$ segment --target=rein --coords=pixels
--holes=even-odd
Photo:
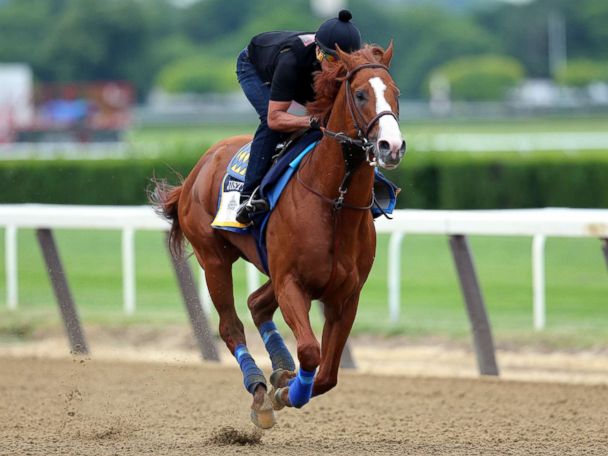
[[[335,132],[322,127],[321,130],[323,134],[335,140],[341,144],[345,163],[345,175],[338,190],[339,196],[334,199],[325,196],[304,182],[301,177],[299,168],[296,174],[298,182],[308,190],[333,206],[335,212],[345,208],[359,210],[368,210],[375,204],[375,196],[372,188],[371,202],[366,206],[357,206],[345,204],[344,201],[353,173],[363,161],[363,157],[357,152],[364,152],[364,157],[370,166],[377,166],[376,159],[369,159],[375,145],[367,139],[369,132],[378,121],[385,115],[392,115],[398,123],[398,116],[391,111],[383,111],[377,114],[366,124],[362,114],[354,99],[350,83],[353,76],[362,69],[375,68],[383,69],[388,72],[388,67],[379,63],[369,63],[359,65],[352,69],[340,80],[345,81],[346,100],[350,115],[357,132],[357,139],[353,138],[342,132]],[[362,128],[359,120],[363,120],[364,128]]]
[[[313,188],[302,180],[300,173],[300,169],[297,170],[296,177],[297,181],[305,188],[332,206],[336,212],[344,208],[356,210],[368,210],[372,208],[375,202],[375,196],[372,188],[372,195],[371,202],[365,206],[357,206],[344,203],[344,201],[352,175],[352,171],[347,171],[339,188],[339,194],[338,198],[329,198]]]

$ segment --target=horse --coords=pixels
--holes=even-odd
[[[389,72],[393,51],[392,41],[385,50],[379,46],[367,44],[360,50],[350,54],[337,50],[339,58],[334,62],[323,62],[323,68],[314,78],[315,100],[306,106],[309,113],[319,119],[324,135],[314,149],[303,160],[296,174],[287,185],[267,223],[268,281],[248,297],[247,303],[254,323],[262,336],[272,364],[271,388],[269,392],[265,376],[247,349],[243,325],[235,310],[233,291],[232,264],[241,257],[264,272],[253,238],[248,235],[213,229],[211,224],[216,212],[220,185],[230,159],[244,145],[251,140],[251,136],[236,136],[218,142],[206,152],[179,186],[168,185],[166,181],[156,181],[150,199],[160,214],[172,223],[169,239],[170,247],[179,255],[188,240],[200,265],[204,269],[209,292],[219,316],[219,334],[241,367],[245,388],[252,394],[251,419],[260,428],[271,428],[276,422],[274,412],[286,406],[300,408],[313,397],[323,394],[336,386],[341,355],[355,319],[360,293],[375,259],[376,235],[370,208],[373,203],[374,166],[396,169],[405,153],[406,145],[399,127],[398,89]],[[277,307],[295,337],[299,367],[297,374],[295,363],[273,321]],[[322,301],[325,319],[320,345],[311,327],[309,313],[313,299]]]

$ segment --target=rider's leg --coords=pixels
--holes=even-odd
[[[270,167],[276,146],[281,141],[281,134],[270,129],[267,123],[268,105],[270,97],[270,85],[263,82],[249,58],[246,50],[242,51],[237,60],[237,77],[244,93],[258,114],[260,122],[251,145],[250,154],[241,200],[242,203],[250,196],[259,185],[263,177]]]

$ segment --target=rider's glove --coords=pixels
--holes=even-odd
[[[309,127],[312,129],[318,129],[320,128],[320,124],[319,119],[313,116],[310,116],[309,119]]]

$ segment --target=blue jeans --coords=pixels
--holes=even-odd
[[[268,105],[270,98],[270,85],[263,82],[249,58],[246,47],[238,56],[236,71],[238,81],[248,100],[252,104],[259,116],[260,122],[252,142],[242,195],[251,195],[262,179],[272,164],[272,160],[277,144],[282,140],[282,134],[269,128],[267,123]]]

